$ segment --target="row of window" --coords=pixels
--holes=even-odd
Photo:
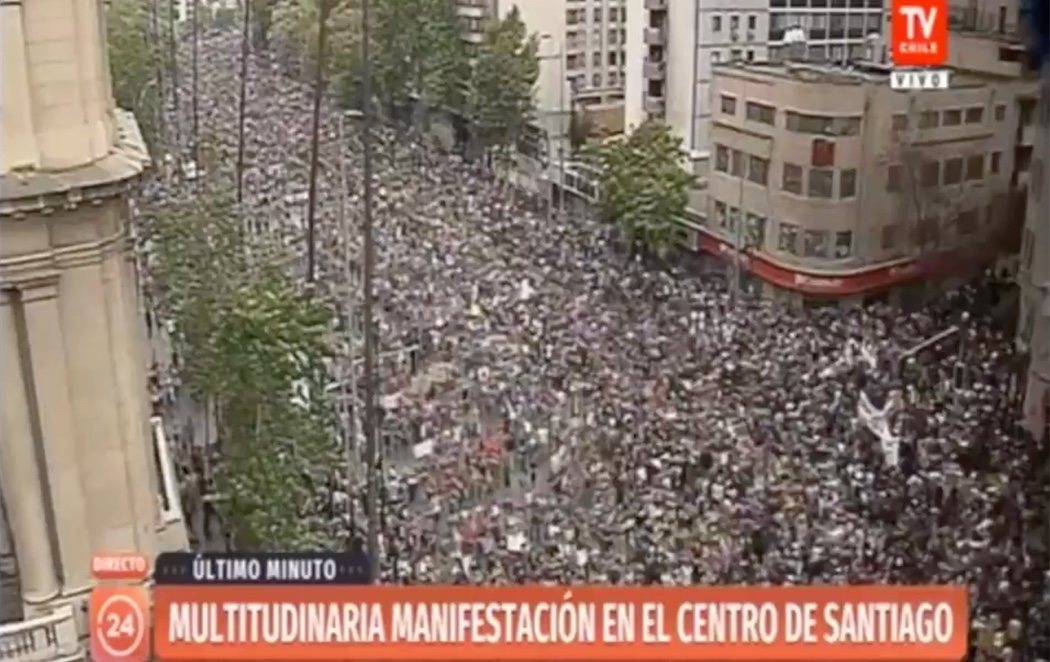
[[[845,199],[856,197],[857,188],[857,173],[855,169],[817,168],[808,168],[808,179],[804,166],[786,162],[782,165],[781,189],[797,195],[805,195],[811,198],[826,199],[836,198]],[[770,165],[768,160],[757,156],[747,154],[716,143],[715,150],[715,170],[737,177],[745,178],[749,181],[764,186],[768,185]]]
[[[723,27],[723,17],[720,15],[715,15],[711,17],[711,28],[713,32],[718,33],[722,31]],[[730,31],[737,31],[740,27],[740,16],[736,14],[729,15],[729,27]],[[747,30],[755,30],[757,27],[757,15],[747,15]]]
[[[911,182],[922,188],[957,185],[967,181],[979,181],[985,178],[985,166],[989,175],[999,174],[1001,167],[1001,152],[993,151],[987,155],[983,154],[975,154],[964,157],[952,157],[943,161],[927,159],[917,162],[913,165],[899,164],[891,164],[887,169],[886,189],[891,192],[900,192]]]
[[[784,116],[785,120],[784,125],[787,130],[797,133],[821,135],[850,136],[860,134],[861,118],[854,116],[838,116],[806,114],[793,111],[785,111]],[[777,111],[775,107],[754,101],[746,101],[745,106],[746,119],[776,127]],[[720,97],[720,109],[723,114],[736,115],[739,105],[736,96],[723,93]]]
[[[587,35],[586,31],[574,30],[566,31],[566,50],[571,51],[585,49],[587,46]],[[607,30],[606,43],[611,46],[626,44],[626,29],[611,28]],[[601,28],[595,28],[591,34],[590,42],[592,46],[596,48],[601,46],[603,42]]]
[[[897,222],[884,225],[881,230],[881,248],[890,251],[908,245],[917,245],[922,247],[938,246],[943,236],[953,233],[958,236],[971,236],[979,230],[981,215],[981,210],[977,208],[970,208],[944,218],[933,217],[906,224]],[[993,206],[989,204],[986,211],[989,221],[993,216]]]
[[[586,66],[587,62],[586,56],[582,54],[569,54],[566,58],[566,68],[570,70],[582,68]],[[626,61],[625,51],[620,50],[609,50],[606,58],[608,66],[622,66]],[[594,67],[601,67],[603,62],[602,52],[595,51],[591,55],[591,65]]]
[[[587,18],[586,9],[566,9],[566,23],[569,25],[575,25],[586,21]],[[626,22],[627,18],[627,12],[625,7],[619,8],[609,8],[608,17],[608,22]],[[600,6],[592,9],[592,22],[599,23],[603,22],[603,10]]]
[[[577,93],[587,89],[588,81],[586,73],[569,71],[567,75],[573,93]],[[606,83],[609,87],[619,86],[620,82],[626,80],[623,69],[611,70],[607,72]],[[602,72],[593,72],[589,81],[590,89],[600,88],[603,87]]]
[[[834,12],[824,13],[796,12],[772,14],[770,18],[770,31],[785,30],[789,28],[801,28],[807,30],[842,30],[847,29],[874,32],[881,32],[882,17],[880,12],[862,13],[838,13]]]
[[[842,259],[849,258],[852,253],[852,231],[802,230],[798,225],[786,222],[777,223],[777,250],[791,254],[804,257]],[[761,248],[765,246],[768,221],[765,217],[750,213],[744,213],[741,209],[717,200],[714,203],[714,223],[722,231],[725,236],[740,237],[745,248]],[[744,225],[740,226],[742,218]]]
[[[931,129],[941,127],[981,124],[984,120],[984,106],[972,106],[965,108],[957,108],[941,110],[929,110],[921,111],[918,115],[917,128],[922,129]],[[907,130],[911,123],[909,116],[905,113],[898,113],[893,116],[892,127],[894,131],[900,131]],[[995,121],[1004,121],[1006,117],[1006,104],[997,104],[994,109],[994,115]]]
[[[848,7],[857,9],[861,8],[878,9],[883,7],[883,0],[770,0],[770,8],[790,7],[795,8],[804,8],[808,7],[821,8],[825,7],[840,8]]]

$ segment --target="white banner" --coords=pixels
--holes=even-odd
[[[889,412],[894,403],[891,399],[881,411],[873,405],[865,393],[861,392],[858,400],[857,413],[858,420],[862,423],[879,439],[880,447],[887,465],[895,466],[899,460],[899,452],[900,438],[893,434],[890,428],[888,418]]]

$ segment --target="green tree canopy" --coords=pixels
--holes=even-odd
[[[283,46],[299,57],[299,74],[311,79],[317,57],[318,36],[321,10],[326,2],[329,6],[327,44],[327,68],[332,71],[338,85],[341,76],[352,71],[359,56],[361,29],[360,7],[358,0],[273,0],[270,10],[270,30]]]
[[[674,247],[676,224],[684,216],[688,199],[688,190],[694,179],[682,166],[681,142],[666,125],[651,120],[637,128],[630,136],[587,145],[584,154],[601,169],[601,205],[604,216],[610,221],[618,223],[632,251],[641,250],[664,258]]]
[[[152,145],[158,137],[158,121],[160,114],[160,96],[156,78],[160,56],[160,37],[150,38],[152,25],[148,0],[112,0],[106,11],[106,22],[108,57],[114,98],[118,107],[134,112],[144,138]]]
[[[461,101],[463,83],[468,71],[466,52],[460,34],[460,24],[453,4],[447,0],[376,0],[372,36],[374,45],[372,50],[377,96],[393,110],[415,96],[426,106],[438,104],[458,106]]]
[[[249,252],[244,244],[240,219],[234,214],[233,196],[220,190],[159,209],[147,209],[145,229],[152,255],[150,272],[160,313],[175,324],[174,343],[183,362],[179,373],[195,400],[212,404],[222,461],[216,469],[225,520],[231,525],[238,546],[248,549],[307,549],[331,546],[334,542],[316,504],[317,485],[328,477],[332,467],[341,465],[333,409],[325,394],[327,346],[331,313],[321,302],[300,292],[280,265],[280,251],[269,245]]]
[[[535,34],[529,35],[516,7],[501,20],[490,20],[486,26],[484,38],[477,50],[467,96],[467,114],[482,148],[504,152],[515,142],[526,122],[530,119],[534,106],[534,89],[539,72],[537,55],[538,39]]]

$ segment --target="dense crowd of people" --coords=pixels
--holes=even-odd
[[[975,660],[1050,660],[1047,528],[1048,441],[1017,428],[1019,381],[1013,343],[988,312],[997,293],[980,284],[942,295],[921,310],[907,313],[888,307],[799,309],[752,295],[733,296],[723,279],[623,255],[609,227],[585,214],[548,215],[529,194],[514,189],[482,167],[383,124],[375,129],[376,293],[382,393],[382,568],[386,582],[807,583],[963,583],[972,589]],[[245,200],[255,231],[278,233],[302,256],[311,127],[311,89],[283,73],[279,62],[258,51],[249,64]],[[317,222],[319,285],[341,306],[359,295],[363,173],[360,125],[325,102]],[[239,37],[218,31],[201,37],[198,132],[209,141],[198,172],[207,186],[232,185],[237,152]],[[153,182],[145,194],[162,202],[195,193],[185,166]],[[361,488],[333,477],[332,503],[351,503],[347,528],[361,528],[366,510]],[[183,163],[191,160],[190,79],[184,75],[179,116]],[[360,369],[349,344],[334,380]],[[953,326],[942,342],[911,350]]]

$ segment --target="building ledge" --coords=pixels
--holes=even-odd
[[[86,658],[76,626],[74,608],[69,605],[54,609],[50,614],[16,623],[0,626],[0,659],[9,660],[13,662],[70,662]]]
[[[0,176],[0,216],[15,215],[38,212],[48,208],[74,206],[85,200],[116,195],[123,191],[128,181],[138,177],[150,164],[149,154],[133,114],[119,109],[116,112],[116,142],[107,156],[79,167],[61,171],[37,171],[15,172]]]

